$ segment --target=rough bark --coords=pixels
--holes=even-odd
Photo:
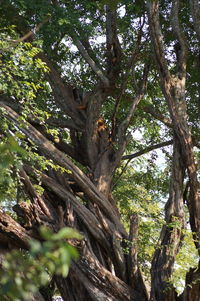
[[[126,233],[119,221],[119,217],[114,210],[106,198],[82,172],[68,159],[49,142],[44,136],[28,123],[22,124],[18,122],[18,115],[8,107],[6,107],[8,115],[27,136],[30,139],[36,143],[41,151],[60,165],[66,169],[66,177],[69,169],[73,172],[70,175],[80,187],[84,193],[84,198],[88,198],[91,203],[90,207],[92,212],[78,202],[71,192],[65,189],[48,176],[41,174],[41,181],[48,189],[51,198],[52,191],[58,196],[62,203],[71,204],[78,219],[82,221],[77,228],[87,236],[94,236],[95,242],[90,241],[89,246],[91,254],[86,258],[85,252],[83,255],[83,261],[74,264],[74,272],[75,276],[79,281],[82,288],[88,292],[89,296],[95,300],[125,300],[147,300],[147,296],[131,289],[126,283],[127,272],[126,259],[123,253],[122,246],[122,239],[128,238]],[[37,225],[45,224],[50,227],[56,230],[61,226],[67,225],[65,216],[65,212],[62,212],[62,221],[60,218],[57,206],[50,201],[51,204],[54,208],[54,218],[56,222],[52,220],[53,214],[52,212],[49,219],[49,208],[44,205],[44,199],[38,196],[33,187],[26,173],[22,170],[21,174],[26,190],[32,199],[31,205],[21,203],[15,206],[15,211],[28,222],[22,225],[28,229]],[[67,296],[62,291],[62,284],[64,280],[61,280],[61,284],[57,279],[57,284],[63,296]],[[95,269],[91,270],[89,280],[85,275],[95,264]],[[56,181],[60,180],[63,177],[56,175]],[[98,291],[97,289],[97,275],[100,287]],[[113,276],[111,272],[114,269],[116,276]],[[65,291],[68,285],[68,279],[66,283]],[[25,167],[26,170],[29,174],[29,168]],[[98,199],[99,203],[96,203],[95,199]],[[108,291],[105,291],[105,287],[108,287]],[[88,194],[88,188],[91,193]],[[103,209],[103,215],[100,209]],[[119,224],[119,232],[117,229]],[[144,280],[139,279],[140,282]],[[86,188],[85,192],[83,187]]]
[[[185,92],[187,46],[179,20],[179,0],[172,0],[171,21],[174,37],[180,49],[177,59],[176,73],[172,75],[169,70],[159,18],[159,0],[148,1],[149,25],[154,54],[160,78],[160,84],[168,105],[171,119],[163,116],[158,109],[154,110],[152,106],[145,106],[144,110],[173,130],[173,140],[152,145],[131,155],[122,156],[129,141],[128,129],[139,104],[145,96],[149,69],[149,56],[144,60],[142,77],[134,83],[135,89],[126,114],[121,121],[117,122],[121,102],[126,92],[131,71],[140,55],[141,45],[147,33],[143,36],[143,27],[147,26],[145,17],[140,18],[137,36],[132,53],[129,58],[124,59],[125,53],[122,49],[117,27],[118,20],[116,7],[111,9],[107,3],[105,8],[106,60],[102,63],[93,52],[90,42],[82,33],[81,29],[77,29],[70,35],[80,54],[89,66],[96,79],[96,86],[87,91],[82,92],[74,85],[66,83],[58,67],[42,52],[38,55],[49,68],[47,79],[52,91],[53,102],[64,117],[60,119],[52,117],[46,121],[49,126],[69,129],[70,143],[61,140],[56,142],[41,124],[30,114],[27,122],[20,120],[21,107],[10,98],[8,102],[2,96],[0,106],[5,109],[4,117],[11,121],[18,130],[26,135],[26,140],[37,146],[37,152],[58,166],[62,171],[50,169],[41,171],[39,166],[32,168],[25,162],[20,174],[24,189],[31,203],[18,203],[13,209],[21,219],[19,223],[4,213],[0,211],[0,240],[3,248],[28,248],[27,240],[31,237],[39,238],[36,230],[43,224],[56,231],[65,226],[74,227],[84,235],[85,239],[79,247],[81,259],[72,263],[69,275],[66,279],[55,275],[54,280],[64,300],[77,301],[92,300],[131,301],[147,301],[149,298],[139,265],[137,244],[138,234],[138,220],[136,214],[131,217],[129,235],[127,234],[121,221],[116,204],[111,195],[113,175],[121,160],[126,159],[130,160],[150,151],[173,143],[174,147],[169,198],[165,208],[165,224],[162,229],[159,245],[155,252],[151,267],[152,283],[151,300],[156,301],[193,301],[199,294],[199,270],[191,270],[187,276],[185,292],[178,298],[174,288],[167,285],[172,273],[175,259],[181,244],[184,223],[183,202],[183,182],[186,168],[189,177],[190,195],[188,203],[191,226],[197,248],[199,248],[200,230],[200,215],[196,166],[194,160],[192,135],[188,125]],[[22,41],[32,41],[37,37],[29,31],[22,15],[9,4],[14,12],[17,27],[22,36]],[[115,101],[110,124],[102,118],[101,111],[109,96]],[[190,1],[195,30],[199,36],[198,19],[199,10],[197,1]],[[37,179],[35,173],[39,174],[44,192],[42,196],[37,193],[33,184]],[[129,246],[129,255],[123,251]],[[128,61],[125,72],[122,67]],[[73,160],[82,165],[80,169]],[[59,1],[52,2],[59,7]]]
[[[183,185],[185,169],[184,165],[182,161],[181,150],[179,143],[175,135],[173,158],[172,165],[172,172],[169,195],[169,198],[165,206],[165,218],[166,224],[163,226],[160,237],[160,243],[157,248],[154,255],[152,263],[151,271],[152,281],[152,287],[151,298],[156,301],[163,300],[176,300],[176,292],[171,286],[169,282],[173,269],[175,259],[180,247],[183,236],[182,231],[184,227],[183,192]]]
[[[185,288],[183,292],[180,297],[180,301],[197,301],[199,300],[200,290],[200,270],[198,266],[198,269],[192,268],[189,271],[186,276],[186,283]]]
[[[177,171],[174,171],[174,176],[177,177],[176,172],[181,172],[181,160],[183,161],[187,170],[189,179],[190,193],[189,202],[190,222],[194,237],[194,243],[199,250],[200,229],[199,224],[200,217],[198,189],[197,170],[194,158],[192,139],[191,132],[187,122],[187,111],[185,95],[186,67],[187,50],[186,39],[181,26],[178,15],[179,13],[179,1],[177,0],[172,1],[171,14],[171,22],[174,36],[176,37],[179,47],[179,52],[176,58],[176,64],[177,70],[175,75],[172,75],[169,71],[165,55],[164,42],[159,19],[159,1],[148,1],[147,5],[148,9],[150,29],[151,38],[158,70],[160,75],[160,85],[168,105],[172,121],[172,124],[175,135],[175,142],[179,149],[179,168],[177,165]],[[165,285],[165,280],[161,278],[156,280],[152,279],[153,282],[152,295],[153,300],[166,300],[161,298]],[[178,217],[182,219],[182,213],[177,211],[178,209],[182,210],[182,191],[183,175],[180,174],[177,182],[178,186],[176,188],[178,198],[175,198],[175,211]],[[165,275],[166,279],[169,278],[173,264],[168,257],[169,269],[168,274]],[[173,255],[172,261],[174,261],[180,242],[180,234],[177,233],[179,237],[177,241],[177,249]],[[153,273],[156,264],[155,259],[157,257],[155,252],[152,270]],[[165,261],[165,257],[161,261],[161,266],[163,269],[163,264]],[[156,278],[160,278],[159,274],[156,273]],[[162,249],[157,251],[160,253]],[[166,251],[165,256],[168,255]],[[177,297],[173,296],[172,299]],[[173,230],[170,235],[173,233]]]

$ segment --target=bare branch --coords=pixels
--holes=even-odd
[[[126,88],[130,73],[134,64],[136,61],[139,54],[140,45],[141,43],[142,33],[142,29],[144,25],[144,22],[141,26],[139,31],[138,34],[136,45],[131,56],[127,65],[127,70],[123,77],[122,81],[122,85],[121,85],[119,94],[116,100],[116,102],[113,114],[111,120],[112,118],[112,129],[111,131],[113,140],[115,139],[116,123],[116,118],[120,104],[121,100]]]
[[[28,192],[34,204],[36,201],[39,205],[44,214],[49,217],[51,216],[51,213],[49,209],[45,203],[42,198],[37,192],[35,188],[31,182],[30,179],[26,173],[25,170],[21,169],[19,173],[22,181],[24,184],[25,188]]]
[[[190,5],[193,19],[195,31],[196,31],[199,42],[200,42],[200,4],[198,0],[190,0]]]
[[[126,131],[130,123],[134,113],[139,103],[144,96],[146,90],[147,78],[149,69],[149,65],[146,64],[144,68],[142,83],[139,94],[134,98],[131,106],[128,113],[126,118],[121,124],[119,127],[117,135],[118,137],[118,141],[119,145],[122,145],[125,138]]]
[[[101,69],[99,62],[96,56],[96,54],[93,50],[89,41],[86,37],[83,31],[82,33],[79,28],[78,30],[79,32],[79,39],[85,49],[88,53],[88,55],[92,58],[99,69]]]
[[[43,25],[49,21],[50,17],[47,18],[43,21],[41,22],[37,25],[36,26],[33,31],[31,30],[25,34],[25,35],[20,38],[16,40],[13,40],[7,39],[7,41],[12,43],[17,44],[26,40],[31,37],[35,36],[36,33],[40,30]]]
[[[171,145],[173,143],[173,139],[168,141],[167,141],[153,145],[150,146],[144,149],[133,154],[123,156],[122,159],[125,160],[131,160],[142,155],[147,153],[153,150],[166,146]]]
[[[123,160],[128,160],[125,165],[122,169],[122,170],[115,181],[115,183],[113,185],[114,188],[118,182],[123,174],[126,170],[131,160],[140,156],[153,150],[166,146],[171,145],[173,142],[173,140],[170,140],[165,142],[153,145],[146,148],[133,154],[123,156],[122,159]]]
[[[122,55],[121,45],[120,44],[117,33],[117,28],[116,21],[117,23],[116,13],[116,9],[111,10],[109,6],[107,4],[106,6],[106,34],[107,54],[107,71],[108,77],[112,80],[116,79],[118,77],[120,69],[120,63]]]
[[[143,106],[143,110],[148,113],[149,113],[156,119],[160,121],[168,127],[171,128],[173,128],[173,125],[170,119],[170,118],[165,117],[162,113],[160,113],[158,109],[156,109],[151,105],[149,105],[144,107]],[[193,134],[192,139],[193,145],[197,147],[198,148],[200,148],[200,144],[197,140]]]
[[[95,62],[89,55],[87,51],[84,47],[80,40],[74,38],[74,42],[81,54],[86,61],[90,66],[95,73],[100,79],[105,86],[106,87],[110,86],[109,85],[109,81],[108,78],[104,75],[102,70],[97,66]]]
[[[144,96],[146,90],[147,80],[149,68],[149,64],[146,64],[144,68],[142,83],[141,84],[140,91],[136,97],[133,100],[132,104],[126,117],[119,126],[117,134],[118,144],[118,150],[115,155],[115,159],[117,165],[118,164],[125,149],[130,140],[130,134],[126,135],[127,129],[130,123],[134,113],[139,103],[142,99]]]
[[[150,28],[150,33],[152,41],[152,45],[153,45],[157,63],[160,75],[165,77],[165,78],[169,79],[170,75],[168,68],[168,64],[166,59],[165,56],[165,51],[163,37],[160,24],[159,17],[159,4],[158,0],[148,0],[147,3],[148,13]]]
[[[171,122],[170,118],[165,117],[159,110],[154,108],[152,105],[148,105],[144,107],[143,106],[143,110],[148,113],[149,113],[156,119],[160,121],[168,127],[171,128],[173,128],[172,122]]]
[[[175,35],[178,41],[178,44],[175,45],[176,51],[178,71],[179,78],[185,78],[186,74],[186,60],[187,52],[186,39],[184,34],[181,28],[179,20],[179,0],[172,0],[171,19],[172,28]]]

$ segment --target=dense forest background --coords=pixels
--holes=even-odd
[[[200,301],[200,274],[199,259],[200,227],[199,187],[200,109],[200,4],[198,0],[149,0],[145,1],[43,0],[0,0],[0,176],[0,295],[3,300],[53,300],[54,294],[61,295],[63,300],[78,301],[127,301]]]

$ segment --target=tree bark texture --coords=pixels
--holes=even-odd
[[[143,65],[143,73],[140,79],[136,80],[134,94],[119,123],[117,119],[123,97],[127,89],[128,78],[140,53],[144,24],[139,23],[137,37],[132,54],[129,58],[125,72],[121,72],[125,54],[122,48],[117,28],[117,10],[105,5],[105,16],[106,56],[104,69],[91,47],[90,42],[81,35],[81,30],[70,35],[80,54],[95,75],[96,86],[83,93],[72,84],[65,82],[58,68],[51,58],[42,52],[37,55],[49,68],[47,79],[52,91],[52,96],[57,110],[63,114],[63,119],[51,117],[47,119],[46,123],[54,128],[68,129],[70,144],[63,140],[55,141],[43,125],[30,114],[25,121],[20,118],[21,106],[11,98],[0,95],[0,106],[4,111],[4,117],[19,131],[25,135],[26,142],[34,144],[37,148],[36,152],[54,163],[58,168],[49,167],[43,171],[37,163],[34,167],[24,160],[20,173],[20,179],[30,203],[22,202],[15,205],[13,209],[19,218],[18,222],[1,210],[0,215],[0,241],[3,249],[9,250],[13,248],[28,248],[28,239],[33,238],[40,239],[37,231],[39,226],[44,225],[56,232],[64,226],[74,227],[83,234],[84,239],[78,247],[81,256],[80,260],[72,263],[67,279],[56,275],[53,279],[64,301],[198,301],[200,297],[199,269],[189,271],[186,278],[186,286],[182,295],[178,297],[174,287],[169,284],[177,254],[181,245],[185,223],[183,195],[184,191],[184,182],[187,173],[189,181],[188,211],[195,244],[199,252],[200,230],[200,213],[197,168],[194,158],[193,144],[195,140],[189,128],[185,92],[187,56],[186,38],[179,20],[180,4],[178,0],[171,0],[171,25],[175,39],[180,47],[176,60],[176,71],[173,75],[169,70],[166,56],[164,39],[160,24],[158,0],[148,0],[147,9],[144,15],[144,22],[147,15],[152,48],[160,79],[160,85],[170,113],[170,119],[162,115],[158,108],[154,109],[151,105],[144,105],[144,111],[161,122],[172,130],[173,136],[170,140],[149,146],[131,155],[124,154],[130,138],[128,130],[136,110],[146,95],[150,64],[148,56]],[[169,187],[169,197],[165,207],[165,223],[162,228],[159,241],[152,261],[151,274],[151,294],[148,293],[138,261],[138,214],[132,214],[130,218],[130,230],[128,234],[121,220],[116,203],[112,196],[113,175],[122,160],[131,160],[150,151],[173,143],[173,158],[171,166],[171,179]],[[190,1],[192,17],[197,36],[199,37],[199,8],[198,1]],[[111,121],[106,121],[102,116],[104,106],[109,97],[115,100]],[[28,28],[21,28],[23,15],[15,13],[19,32],[29,32]],[[38,180],[38,174],[44,192],[40,196],[34,187]],[[35,40],[35,33],[25,39],[31,43]],[[56,6],[60,1],[54,1]]]

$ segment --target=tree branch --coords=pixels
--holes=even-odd
[[[199,195],[199,186],[197,174],[197,169],[194,158],[193,146],[191,132],[187,120],[188,119],[187,112],[187,108],[185,96],[186,66],[186,48],[178,18],[178,0],[173,0],[172,12],[173,12],[175,19],[175,24],[173,24],[173,29],[180,45],[180,59],[177,55],[177,65],[180,69],[175,77],[171,76],[167,68],[159,22],[158,0],[152,1],[148,0],[150,30],[156,59],[161,80],[161,86],[169,108],[173,125],[174,132],[176,133],[176,137],[179,141],[181,146],[182,159],[187,167],[188,174],[190,181],[190,205],[189,209],[190,213],[190,222],[192,231],[194,234],[194,242],[200,254],[199,246],[200,236],[200,224],[199,222],[200,218]]]
[[[82,132],[83,130],[83,128],[79,127],[75,124],[74,123],[72,120],[68,120],[59,118],[57,118],[50,116],[52,117],[50,117],[46,120],[45,121],[48,125],[57,127],[61,128],[65,128],[75,130]]]
[[[138,215],[135,213],[131,215],[130,220],[129,241],[130,245],[129,250],[128,260],[129,280],[131,287],[137,291],[139,291],[143,296],[144,300],[149,300],[149,297],[147,291],[141,272],[139,268],[138,259],[138,236],[139,226]]]
[[[52,88],[53,93],[56,104],[69,116],[71,117],[75,125],[79,127],[83,127],[83,122],[79,115],[78,116],[77,108],[77,104],[74,100],[73,89],[73,87],[63,82],[63,81],[59,73],[56,69],[52,63],[43,53],[39,53],[38,56],[42,61],[44,61],[49,68],[51,70],[47,73],[47,77]]]
[[[144,149],[133,154],[123,156],[122,159],[123,160],[131,160],[144,154],[156,149],[166,146],[171,145],[173,143],[173,139],[168,141],[167,141],[153,145],[150,146]]]
[[[145,112],[149,113],[156,119],[160,121],[168,127],[171,128],[173,128],[172,122],[171,122],[170,118],[165,117],[156,107],[156,109],[152,106],[154,105],[146,105],[148,106],[144,106],[143,109]]]
[[[33,31],[31,30],[23,36],[20,38],[16,40],[13,40],[7,39],[7,41],[12,43],[17,44],[21,42],[23,42],[29,38],[35,36],[36,33],[40,30],[43,25],[49,21],[50,17],[48,17],[43,21],[41,22],[37,25],[36,26]]]
[[[173,129],[173,125],[170,119],[170,118],[165,117],[164,115],[160,113],[158,109],[155,109],[152,105],[148,105],[148,106],[143,107],[143,110],[148,113],[149,113],[156,119],[160,121],[168,127]],[[193,145],[197,147],[198,148],[200,148],[200,144],[197,140],[193,134],[192,139]]]
[[[116,118],[120,104],[121,100],[126,88],[130,73],[134,64],[135,63],[138,56],[141,42],[142,34],[142,29],[144,25],[144,22],[141,26],[139,31],[138,34],[136,45],[131,56],[127,65],[127,69],[125,74],[124,75],[122,80],[122,84],[119,90],[120,91],[118,96],[116,100],[115,107],[111,118],[112,122],[112,130],[111,130],[113,142],[115,140],[116,128]]]
[[[111,10],[109,6],[107,4],[106,6],[106,34],[107,54],[107,72],[108,76],[112,81],[118,77],[120,69],[120,63],[122,55],[121,45],[120,44],[117,33],[116,18],[116,9]]]
[[[11,245],[9,246],[23,248],[27,249],[28,247],[28,242],[30,239],[30,238],[25,229],[16,222],[12,217],[8,215],[0,209],[0,230],[1,236],[2,236],[0,240],[3,239],[9,244]]]
[[[149,18],[150,30],[150,34],[152,39],[154,50],[155,55],[156,57],[156,61],[158,66],[159,72],[162,78],[164,74],[164,77],[169,80],[170,76],[169,70],[168,69],[168,65],[167,61],[165,57],[165,51],[164,46],[163,37],[159,20],[159,4],[158,0],[148,0],[147,3],[148,14]]]
[[[93,213],[88,209],[80,202],[79,202],[73,194],[55,181],[50,177],[38,171],[41,177],[41,179],[42,183],[46,186],[63,200],[64,204],[70,202],[72,205],[74,210],[79,218],[80,218],[87,228],[90,233],[94,236],[96,240],[102,243],[102,244],[105,248],[109,248],[110,247],[103,232],[103,230],[101,226]]]
[[[180,248],[183,237],[182,231],[184,227],[184,213],[183,190],[183,184],[185,173],[185,167],[184,163],[182,159],[181,149],[181,145],[175,135],[174,138],[174,148],[173,152],[172,173],[170,184],[169,198],[165,206],[165,218],[166,224],[163,225],[162,230],[160,236],[160,243],[156,250],[154,254],[151,270],[152,280],[152,300],[174,300],[173,297],[169,298],[169,294],[173,295],[175,290],[171,287],[169,287],[169,290],[166,290],[167,284],[169,281],[173,271],[174,261],[175,263],[176,256]]]
[[[200,42],[200,5],[198,0],[190,0],[190,5],[193,19],[195,31],[196,31],[199,42]]]
[[[178,44],[176,45],[177,51],[176,50],[178,72],[179,78],[184,79],[186,75],[186,60],[187,52],[186,39],[184,34],[181,28],[179,20],[179,0],[172,0],[171,19],[172,28],[175,35],[178,41]]]
[[[42,198],[37,192],[34,187],[24,169],[21,169],[19,173],[22,181],[24,184],[25,188],[30,196],[32,200],[33,203],[38,203],[40,208],[46,216],[51,217],[51,213],[49,209],[45,203]]]
[[[108,78],[104,75],[102,70],[98,67],[94,60],[90,57],[87,51],[84,47],[80,40],[76,38],[73,39],[75,45],[76,45],[81,54],[86,61],[92,69],[94,72],[99,78],[105,86],[105,87],[109,87],[109,82]]]
[[[55,162],[67,170],[69,170],[72,176],[77,183],[85,194],[102,209],[106,216],[109,216],[111,220],[116,226],[119,232],[119,237],[121,236],[120,233],[127,236],[123,226],[114,212],[112,205],[108,201],[103,194],[99,192],[95,186],[87,176],[68,158],[60,151],[49,141],[38,131],[26,121],[20,121],[18,114],[9,107],[0,102],[0,106],[4,108],[5,110],[4,114],[8,119],[13,121],[18,128],[31,140],[35,143],[46,156],[50,158]]]
[[[127,129],[130,123],[134,113],[139,103],[144,96],[146,89],[148,73],[149,69],[149,65],[147,63],[144,68],[143,75],[142,83],[140,89],[140,93],[134,98],[131,106],[125,120],[123,120],[123,121],[119,127],[117,135],[118,139],[118,144],[119,146],[123,145],[123,141],[124,141]],[[120,153],[121,151],[121,146],[120,148]]]
[[[142,150],[130,155],[126,155],[122,157],[122,160],[128,160],[120,173],[112,187],[115,187],[117,183],[125,171],[126,171],[127,167],[131,160],[138,157],[155,149],[170,145],[173,143],[173,140],[170,140],[168,141],[154,145],[148,147]]]
[[[128,301],[132,300],[143,301],[148,301],[141,293],[136,290],[131,289],[128,285],[110,272],[102,266],[98,260],[91,254],[87,248],[84,248],[84,258],[80,260],[75,263],[73,263],[71,267],[72,271],[80,276],[79,278],[83,283],[93,300],[98,300],[98,301],[102,300],[117,301],[115,300],[122,301]]]

